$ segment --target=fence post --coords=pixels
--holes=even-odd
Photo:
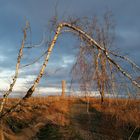
[[[66,83],[66,81],[64,80],[62,80],[62,90],[61,97],[64,98],[65,96]]]

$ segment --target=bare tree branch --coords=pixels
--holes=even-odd
[[[30,45],[25,46],[24,49],[27,49],[38,48],[42,46],[47,42],[48,42],[46,39],[45,34],[44,32],[43,37],[43,39],[39,42],[41,43]]]
[[[137,64],[127,57],[126,56],[122,56],[111,51],[109,51],[109,53],[115,56],[125,60],[129,62],[131,65],[139,70],[140,70],[140,68]]]
[[[44,56],[47,54],[47,51],[44,51],[46,52],[42,52],[44,53],[33,61],[25,65],[19,67],[21,68],[21,69],[32,65],[37,62]]]
[[[43,64],[40,70],[39,74],[34,82],[32,86],[27,92],[27,93],[23,99],[29,98],[35,90],[35,89],[44,73],[45,69],[46,66],[49,60],[50,55],[55,44],[59,35],[60,34],[62,29],[64,28],[62,27],[66,27],[71,29],[77,32],[85,38],[88,42],[93,44],[97,49],[102,51],[105,55],[108,60],[109,61],[126,77],[136,86],[139,88],[140,88],[140,86],[136,81],[132,79],[131,75],[130,75],[122,69],[120,65],[118,64],[112,59],[111,58],[105,48],[100,45],[91,37],[85,32],[81,29],[80,28],[65,22],[61,23],[60,23],[57,28],[55,35],[51,43],[49,49],[48,47],[48,52],[46,56]]]
[[[75,31],[80,35],[78,36],[83,36],[81,37],[85,39],[86,43],[88,42],[93,49],[95,49],[95,48],[103,54],[105,55],[107,60],[126,77],[137,87],[140,88],[140,86],[136,81],[132,79],[131,75],[126,72],[122,69],[120,65],[115,62],[109,55],[106,49],[99,44],[89,35],[84,31],[78,27],[65,22],[61,22],[63,23],[58,24],[53,40],[52,40],[50,45],[47,51],[47,53],[45,59],[38,75],[30,89],[28,90],[26,94],[16,106],[15,107],[14,106],[12,110],[23,102],[23,101],[32,96],[32,95],[35,90],[35,89],[39,83],[45,71],[45,69],[48,63],[49,59],[50,56],[56,42],[58,38],[61,33],[61,30],[65,27],[66,27]],[[11,110],[8,111],[11,112]],[[6,112],[5,114],[7,114]],[[3,114],[2,116],[4,116]]]
[[[26,33],[28,29],[29,25],[28,21],[27,23],[26,21],[26,26],[23,30],[23,37],[21,47],[19,51],[18,58],[17,57],[17,62],[16,66],[15,75],[14,75],[12,83],[11,83],[9,88],[8,91],[7,91],[3,94],[3,98],[0,105],[0,112],[1,114],[5,103],[8,96],[12,91],[18,77],[20,64],[22,56],[23,56],[23,51],[25,40],[26,42],[27,33]]]

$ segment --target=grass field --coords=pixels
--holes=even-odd
[[[126,139],[137,140],[140,134],[140,100],[126,99],[112,99],[107,98],[102,105],[99,98],[76,98],[72,97],[66,98],[62,98],[58,96],[53,97],[45,97],[31,98],[22,104],[22,106],[18,106],[13,112],[3,118],[1,122],[1,139],[12,140],[95,140],[101,140],[99,139],[108,140],[113,140]],[[5,111],[10,107],[16,103],[20,99],[8,99],[4,111]]]

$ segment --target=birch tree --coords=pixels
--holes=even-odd
[[[1,118],[10,112],[14,110],[17,106],[22,104],[26,99],[30,98],[38,85],[43,75],[44,75],[45,69],[48,63],[50,56],[59,36],[64,33],[67,32],[71,33],[75,36],[79,38],[77,39],[84,43],[85,46],[83,50],[82,46],[80,49],[82,53],[80,53],[81,58],[80,59],[85,56],[88,59],[83,59],[83,60],[82,64],[90,66],[88,70],[92,70],[91,71],[88,76],[88,73],[84,67],[84,70],[88,79],[91,75],[93,79],[89,79],[89,81],[97,80],[97,86],[100,92],[101,96],[101,101],[103,101],[105,88],[107,79],[109,77],[107,72],[109,68],[111,73],[114,72],[110,69],[109,65],[110,66],[114,68],[121,73],[122,76],[126,78],[136,87],[140,89],[140,85],[131,75],[131,74],[126,71],[120,64],[116,62],[113,58],[119,57],[122,59],[126,59],[126,57],[120,57],[120,55],[118,55],[107,49],[108,45],[108,41],[106,44],[107,38],[107,37],[103,36],[106,34],[101,34],[105,31],[104,30],[100,30],[95,32],[90,32],[92,27],[95,28],[94,24],[89,28],[89,32],[85,31],[81,24],[79,26],[76,22],[80,20],[75,20],[77,21],[69,22],[60,22],[55,24],[57,24],[55,32],[55,34],[52,40],[49,44],[49,46],[47,50],[43,55],[44,56],[45,54],[45,58],[44,61],[36,78],[32,85],[29,89],[24,97],[16,104],[8,110],[3,115],[2,113]],[[134,62],[130,61],[129,62],[127,58],[127,62],[131,64],[138,69],[139,69],[139,65],[138,67]],[[99,31],[99,36],[97,35],[99,38],[94,39],[94,36],[92,36],[92,33],[98,33]],[[92,61],[89,61],[89,63],[84,62],[86,60],[91,60],[89,59],[88,58],[91,54]],[[89,53],[89,54],[90,55],[83,55],[86,53],[87,54]],[[94,53],[90,53],[88,51],[92,52]],[[108,26],[105,27],[108,29]],[[94,64],[95,65],[90,65],[90,64]],[[95,55],[95,57],[92,56]],[[84,54],[83,53],[84,50]]]
[[[12,80],[12,82],[9,87],[9,88],[3,95],[2,102],[1,100],[0,107],[0,114],[2,112],[3,108],[7,98],[8,98],[9,94],[11,93],[16,82],[19,74],[20,63],[23,55],[24,44],[25,44],[27,36],[27,31],[29,28],[29,24],[30,23],[26,22],[26,25],[24,29],[23,30],[23,37],[21,45],[21,47],[18,54],[17,61],[16,65],[15,74]]]
[[[63,23],[59,23],[57,27],[56,32],[47,51],[47,53],[45,59],[38,75],[30,89],[28,90],[26,95],[24,96],[26,97],[23,97],[24,100],[30,97],[31,97],[31,96],[35,90],[36,86],[39,84],[40,80],[42,77],[44,73],[46,67],[48,63],[50,55],[58,38],[61,33],[61,30],[62,32],[63,28],[67,28],[70,29],[70,32],[74,32],[75,33],[81,38],[88,43],[91,48],[101,52],[101,53],[107,61],[111,63],[114,67],[120,71],[122,75],[129,79],[136,87],[140,88],[140,86],[137,82],[137,81],[133,79],[131,75],[125,71],[122,67],[111,58],[108,51],[107,51],[105,47],[96,42],[89,34],[84,31],[79,27],[78,27],[66,22],[61,22]],[[103,71],[104,73],[104,70]]]

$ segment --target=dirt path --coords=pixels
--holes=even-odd
[[[2,128],[3,131],[0,132],[2,139],[13,140],[31,140],[29,139],[36,140],[127,140],[132,133],[135,127],[130,124],[125,124],[120,120],[118,120],[116,116],[112,113],[112,114],[104,110],[106,104],[102,104],[93,102],[89,105],[89,111],[87,111],[87,104],[85,100],[80,99],[76,100],[62,100],[50,102],[46,101],[46,102],[38,104],[30,103],[26,103],[20,111],[14,113],[13,116],[9,116],[5,121],[7,122]],[[140,133],[140,128],[137,128],[133,134],[130,140],[137,140]],[[47,103],[46,106],[44,103]],[[20,114],[21,118],[19,119]],[[49,105],[48,107],[48,103],[50,103]]]
[[[75,129],[76,133],[78,133],[83,140],[124,140],[128,139],[131,133],[131,130],[127,130],[121,126],[117,126],[116,124],[117,124],[116,120],[111,116],[109,114],[105,114],[96,110],[95,108],[89,108],[89,112],[87,112],[87,104],[83,102],[78,102],[74,104],[73,104],[71,108],[71,123],[73,128]],[[136,134],[131,137],[131,140],[138,140],[137,135],[138,134]]]
[[[76,132],[79,133],[79,134],[83,140],[97,140],[95,139],[99,140],[103,139],[104,140],[114,139],[118,140],[118,139],[112,136],[110,137],[105,134],[101,134],[99,128],[100,130],[101,124],[100,122],[102,118],[102,114],[96,110],[94,109],[87,111],[87,104],[85,103],[79,102],[74,104],[73,103],[71,110],[71,123]]]
[[[69,115],[70,119],[70,125],[68,126],[62,127],[50,124],[47,124],[44,128],[40,130],[40,132],[38,136],[38,140],[81,140],[125,140],[129,138],[122,135],[125,133],[123,129],[120,129],[119,131],[118,127],[115,127],[114,122],[115,124],[115,120],[111,120],[106,118],[109,117],[93,108],[90,108],[89,112],[87,112],[87,104],[83,102],[79,101],[77,102],[76,102],[70,106],[70,111]],[[130,140],[138,140],[134,138]]]
[[[76,103],[72,105],[70,113],[71,114],[70,116],[71,124],[76,133],[78,133],[81,137],[81,139],[86,140],[93,140],[93,134],[89,131],[90,129],[90,115],[87,111],[87,106],[86,104]]]

